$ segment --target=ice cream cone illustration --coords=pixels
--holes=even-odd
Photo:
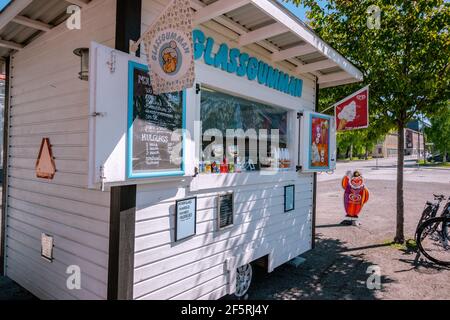
[[[339,124],[337,130],[344,130],[348,122],[349,122],[353,121],[356,117],[356,103],[357,102],[353,101],[351,103],[344,107],[340,113],[338,114]]]
[[[340,119],[338,128],[337,130],[339,131],[344,130],[345,126],[346,128],[347,122],[347,121],[343,119]]]

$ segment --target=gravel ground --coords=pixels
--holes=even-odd
[[[316,248],[304,255],[306,262],[297,268],[287,265],[283,265],[270,274],[256,272],[254,283],[249,293],[249,299],[281,299],[285,300],[302,299],[450,299],[450,269],[441,268],[423,261],[417,265],[412,264],[416,254],[405,249],[392,247],[388,243],[395,236],[395,181],[373,180],[366,181],[372,195],[360,218],[361,226],[340,226],[339,222],[343,220],[344,212],[340,181],[335,180],[318,183],[317,241]],[[449,193],[448,183],[432,183],[405,182],[405,234],[407,238],[413,238],[416,224],[426,201],[432,199],[432,193]],[[374,265],[380,266],[381,276],[381,290],[368,289],[366,282],[369,276],[367,268]]]

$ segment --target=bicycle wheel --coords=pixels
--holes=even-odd
[[[416,230],[416,243],[418,240],[418,230],[421,224],[425,221],[429,219],[434,217],[436,213],[435,214],[433,206],[429,205],[425,207],[423,211],[420,219],[417,225]]]
[[[424,222],[419,226],[417,234],[417,245],[422,254],[431,261],[437,264],[446,266],[450,265],[450,217],[440,217],[436,218],[432,218]]]

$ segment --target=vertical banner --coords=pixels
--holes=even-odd
[[[356,129],[367,128],[369,124],[369,86],[368,86],[347,97],[334,105],[335,111],[336,127],[338,131],[354,130]]]
[[[311,115],[311,133],[310,148],[310,159],[309,168],[330,168],[330,126],[330,119],[319,115]]]
[[[300,163],[302,172],[326,172],[335,170],[336,166],[336,137],[335,122],[333,116],[309,111],[305,111],[301,118],[300,131]]]
[[[145,46],[150,73],[152,90],[155,95],[166,93],[181,91],[184,89],[192,87],[195,79],[194,61],[192,44],[193,18],[189,0],[172,0],[167,6],[156,21],[143,36],[142,40]]]

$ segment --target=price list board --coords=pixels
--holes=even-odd
[[[183,174],[182,156],[183,137],[182,133],[183,125],[183,92],[179,92],[157,95],[153,95],[150,77],[146,66],[135,64],[130,64],[129,117],[128,175],[132,178]]]

